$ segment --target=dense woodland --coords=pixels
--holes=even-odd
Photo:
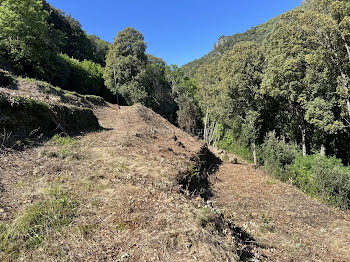
[[[118,33],[112,44],[106,42],[94,35],[88,35],[77,20],[41,0],[0,0],[0,66],[14,73],[41,79],[63,88],[85,94],[99,95],[112,102],[129,105],[141,103],[151,108],[182,128],[206,140],[208,144],[230,150],[250,161],[267,169],[271,174],[284,181],[289,181],[308,193],[343,208],[350,207],[350,138],[350,1],[313,0],[305,1],[301,6],[245,33],[227,37],[222,37],[210,54],[181,68],[174,65],[169,66],[161,59],[146,53],[147,46],[141,32],[129,27]]]

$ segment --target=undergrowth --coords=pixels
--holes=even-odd
[[[45,195],[45,199],[28,207],[10,224],[4,224],[1,226],[0,241],[0,250],[9,256],[9,257],[16,258],[21,251],[38,248],[45,239],[47,237],[55,231],[59,231],[63,227],[69,225],[72,221],[76,213],[77,206],[77,202],[73,200],[69,194],[63,190],[57,187],[48,189]]]
[[[56,135],[52,137],[51,142],[52,142],[59,145],[63,146],[72,145],[76,145],[78,142],[79,141],[75,138],[74,138],[67,136],[62,136],[58,134],[56,134]]]
[[[299,147],[295,144],[287,142],[284,138],[277,137],[274,132],[270,132],[266,136],[263,144],[259,146],[258,151],[259,164],[266,170],[269,175],[284,182],[289,182],[310,196],[318,199],[326,203],[342,209],[350,209],[350,168],[343,165],[339,158],[322,156],[318,154],[305,156],[301,155]],[[226,135],[219,144],[220,147],[239,156],[245,160],[251,163],[251,158],[252,154],[250,150],[243,146],[230,135]]]

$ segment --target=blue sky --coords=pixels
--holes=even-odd
[[[221,35],[232,35],[236,33],[243,32],[276,16],[300,5],[301,0],[247,0],[243,1],[227,0],[143,0],[48,0],[48,2],[79,20],[85,30],[90,34],[95,34],[107,41],[112,42],[117,32],[128,26],[133,27],[142,32],[148,45],[147,52],[162,58],[169,64],[182,65],[206,54],[212,50],[214,44]]]

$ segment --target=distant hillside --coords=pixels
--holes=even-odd
[[[279,20],[279,16],[272,19],[267,22],[256,27],[254,27],[247,31],[243,33],[236,34],[231,36],[221,36],[217,42],[214,46],[214,48],[211,52],[199,59],[197,59],[187,64],[182,67],[186,75],[193,76],[201,65],[211,63],[217,61],[227,51],[231,50],[234,45],[239,42],[246,41],[262,42],[267,34],[271,32],[274,26]]]

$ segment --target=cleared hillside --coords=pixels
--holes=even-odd
[[[241,227],[260,243],[267,248],[263,250],[268,258],[274,261],[350,261],[350,212],[342,212],[319,202],[303,193],[292,185],[280,182],[252,165],[248,164],[241,160],[235,165],[229,161],[237,157],[231,154],[228,160],[224,161],[211,181],[213,186],[214,196],[212,200],[216,206],[220,206],[225,217],[232,219],[236,225]]]
[[[242,259],[259,258],[259,252],[254,245],[246,252],[247,244],[229,221],[225,221],[219,212],[203,200],[211,195],[207,175],[215,171],[220,161],[199,141],[174,126],[154,112],[140,105],[118,108],[105,105],[91,106],[103,129],[73,137],[55,136],[46,142],[33,145],[23,151],[12,151],[0,154],[1,186],[0,209],[0,261],[238,261]],[[27,94],[32,94],[31,99],[37,102],[60,100],[53,103],[62,103],[60,96],[52,94],[42,95],[37,84],[29,85],[25,83],[18,83],[16,89],[2,88],[2,93],[15,97],[25,90]],[[86,98],[82,98],[81,104],[87,102]],[[64,106],[70,106],[67,100]]]
[[[51,139],[21,151],[12,151],[0,154],[0,261],[314,261],[347,261],[348,255],[350,224],[349,214],[326,206],[310,198],[291,186],[278,182],[247,164],[233,164],[219,159],[200,141],[172,125],[159,115],[139,104],[129,107],[118,107],[102,103],[90,105],[85,98],[79,102],[90,106],[102,129],[73,137],[55,136]],[[26,81],[18,83],[17,89],[1,88],[2,93],[19,96],[21,90],[31,94],[34,101],[56,100],[62,102],[59,95],[51,93],[44,95],[38,91],[38,83],[30,85]],[[62,104],[68,107],[79,95]]]

